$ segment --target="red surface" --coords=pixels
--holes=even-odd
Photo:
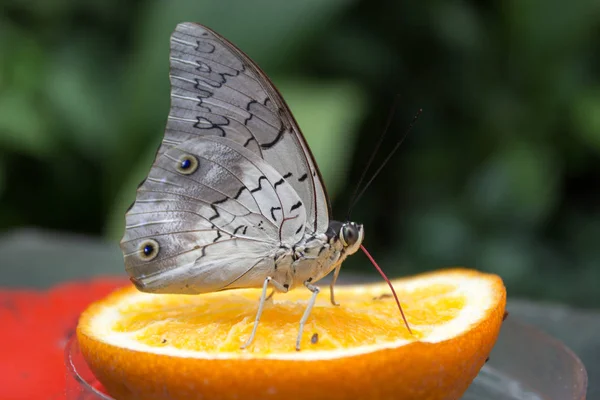
[[[74,333],[79,315],[90,303],[104,297],[116,288],[130,283],[125,278],[108,277],[85,281],[64,283],[44,291],[25,289],[0,289],[0,341],[1,345],[0,366],[0,400],[12,400],[63,399],[65,383],[64,347],[68,338]]]

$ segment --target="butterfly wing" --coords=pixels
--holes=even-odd
[[[126,230],[121,243],[127,271],[141,290],[160,293],[196,293],[211,292],[237,286],[235,282],[242,278],[245,287],[260,286],[269,272],[274,269],[274,257],[281,246],[291,246],[301,239],[306,228],[307,214],[305,206],[293,187],[282,178],[281,174],[250,150],[226,137],[212,136],[198,136],[158,154],[147,178],[138,189],[136,200],[126,215]],[[152,251],[145,253],[149,244]]]
[[[319,171],[309,148],[296,122],[284,100],[270,80],[253,61],[234,45],[210,29],[194,23],[180,23],[171,36],[170,55],[171,106],[164,139],[157,154],[162,154],[170,148],[198,136],[219,136],[228,138],[256,154],[277,170],[298,194],[307,210],[307,232],[325,232],[329,223],[329,200]]]

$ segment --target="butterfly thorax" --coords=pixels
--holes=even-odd
[[[301,241],[293,247],[284,249],[276,256],[275,263],[274,279],[278,280],[291,289],[301,285],[305,282],[314,283],[326,276],[344,261],[347,256],[356,252],[359,248],[364,236],[363,226],[350,222],[343,223],[338,221],[331,221],[326,232],[321,234],[315,234],[307,233]]]

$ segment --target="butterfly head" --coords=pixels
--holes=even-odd
[[[344,247],[344,251],[348,254],[353,254],[359,249],[364,237],[364,230],[363,225],[352,222],[346,222],[341,225],[338,236],[340,241]]]

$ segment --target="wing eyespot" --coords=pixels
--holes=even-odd
[[[140,258],[144,261],[150,261],[156,258],[158,255],[160,247],[157,241],[152,239],[149,239],[142,242],[139,247],[139,252]]]
[[[196,157],[186,154],[181,157],[177,162],[176,168],[178,172],[185,175],[189,175],[193,173],[198,169],[199,163]]]

